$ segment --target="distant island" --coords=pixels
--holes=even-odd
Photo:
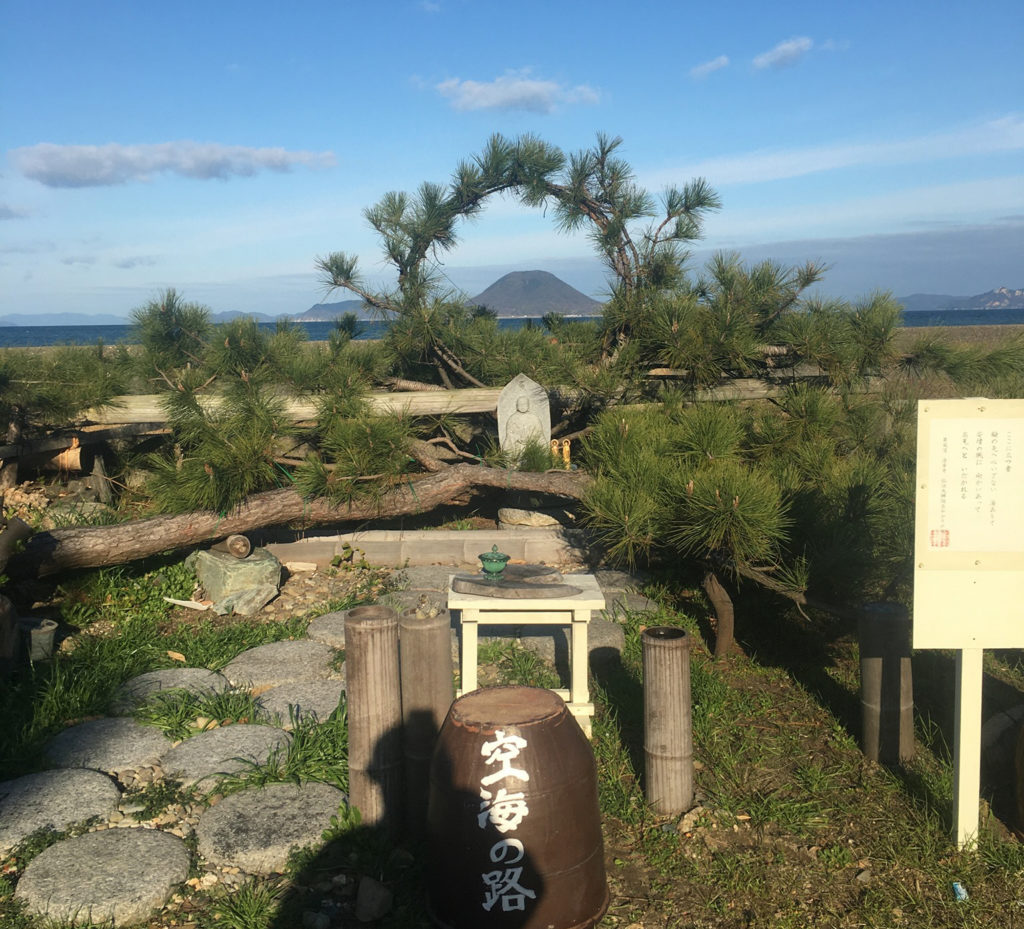
[[[1002,309],[1024,309],[1024,290],[1000,287],[982,294],[971,296],[956,296],[940,294],[926,294],[920,293],[898,298],[906,311],[969,310]]]
[[[587,296],[549,272],[533,270],[508,273],[477,295],[466,300],[468,306],[487,308],[503,318],[542,317],[550,312],[569,316],[594,316],[600,314],[603,304]],[[1024,290],[1000,287],[975,296],[917,293],[897,298],[906,311],[985,310],[1024,309]],[[362,319],[372,318],[359,298],[330,303],[318,303],[301,313],[272,315],[239,311],[228,311],[211,314],[215,323],[227,322],[240,316],[250,316],[258,322],[272,323],[285,319],[301,322],[330,322],[350,312]],[[129,319],[108,314],[57,313],[13,314],[0,317],[0,326],[43,326],[126,325]]]

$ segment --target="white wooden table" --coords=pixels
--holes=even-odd
[[[595,708],[589,698],[588,673],[588,626],[593,611],[605,609],[605,599],[594,575],[564,575],[562,583],[580,589],[580,593],[565,597],[516,599],[491,597],[474,593],[461,593],[450,589],[454,575],[449,577],[448,609],[458,611],[461,628],[461,687],[457,695],[477,690],[478,632],[480,625],[551,625],[570,629],[570,688],[555,690],[562,698],[587,736],[591,736],[591,719]]]

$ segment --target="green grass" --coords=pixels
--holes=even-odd
[[[318,722],[308,718],[301,719],[292,730],[291,739],[287,745],[274,750],[266,761],[260,764],[250,763],[243,772],[218,779],[217,790],[225,795],[242,789],[276,783],[301,783],[307,781],[317,781],[348,791],[347,716],[343,703],[325,722]]]
[[[259,714],[259,708],[255,699],[246,691],[229,689],[218,693],[192,693],[182,690],[166,690],[152,695],[132,714],[141,722],[158,728],[172,740],[181,740],[221,724],[255,721]]]

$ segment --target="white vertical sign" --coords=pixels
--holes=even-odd
[[[913,647],[957,650],[956,685],[954,816],[957,842],[960,847],[973,843],[977,833],[979,800],[982,666],[983,648],[1024,648],[1024,400],[971,399],[921,400],[918,409]]]

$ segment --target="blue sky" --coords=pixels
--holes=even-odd
[[[481,149],[491,133],[533,133],[569,152],[591,145],[597,130],[624,138],[623,153],[651,192],[704,175],[720,194],[724,207],[708,220],[695,260],[721,249],[793,263],[819,257],[833,265],[822,289],[851,300],[875,290],[972,294],[997,286],[1024,287],[1024,11],[1019,0],[830,3],[680,2],[385,0],[374,2],[83,2],[6,0],[0,11],[0,314],[69,311],[126,315],[168,286],[217,310],[297,314],[325,297],[313,266],[316,256],[339,250],[357,253],[365,276],[389,285],[376,240],[360,214],[386,192],[448,179],[458,161]],[[584,236],[562,236],[542,213],[495,199],[444,258],[449,280],[473,295],[509,270],[546,269],[595,297],[604,290],[604,275]]]

